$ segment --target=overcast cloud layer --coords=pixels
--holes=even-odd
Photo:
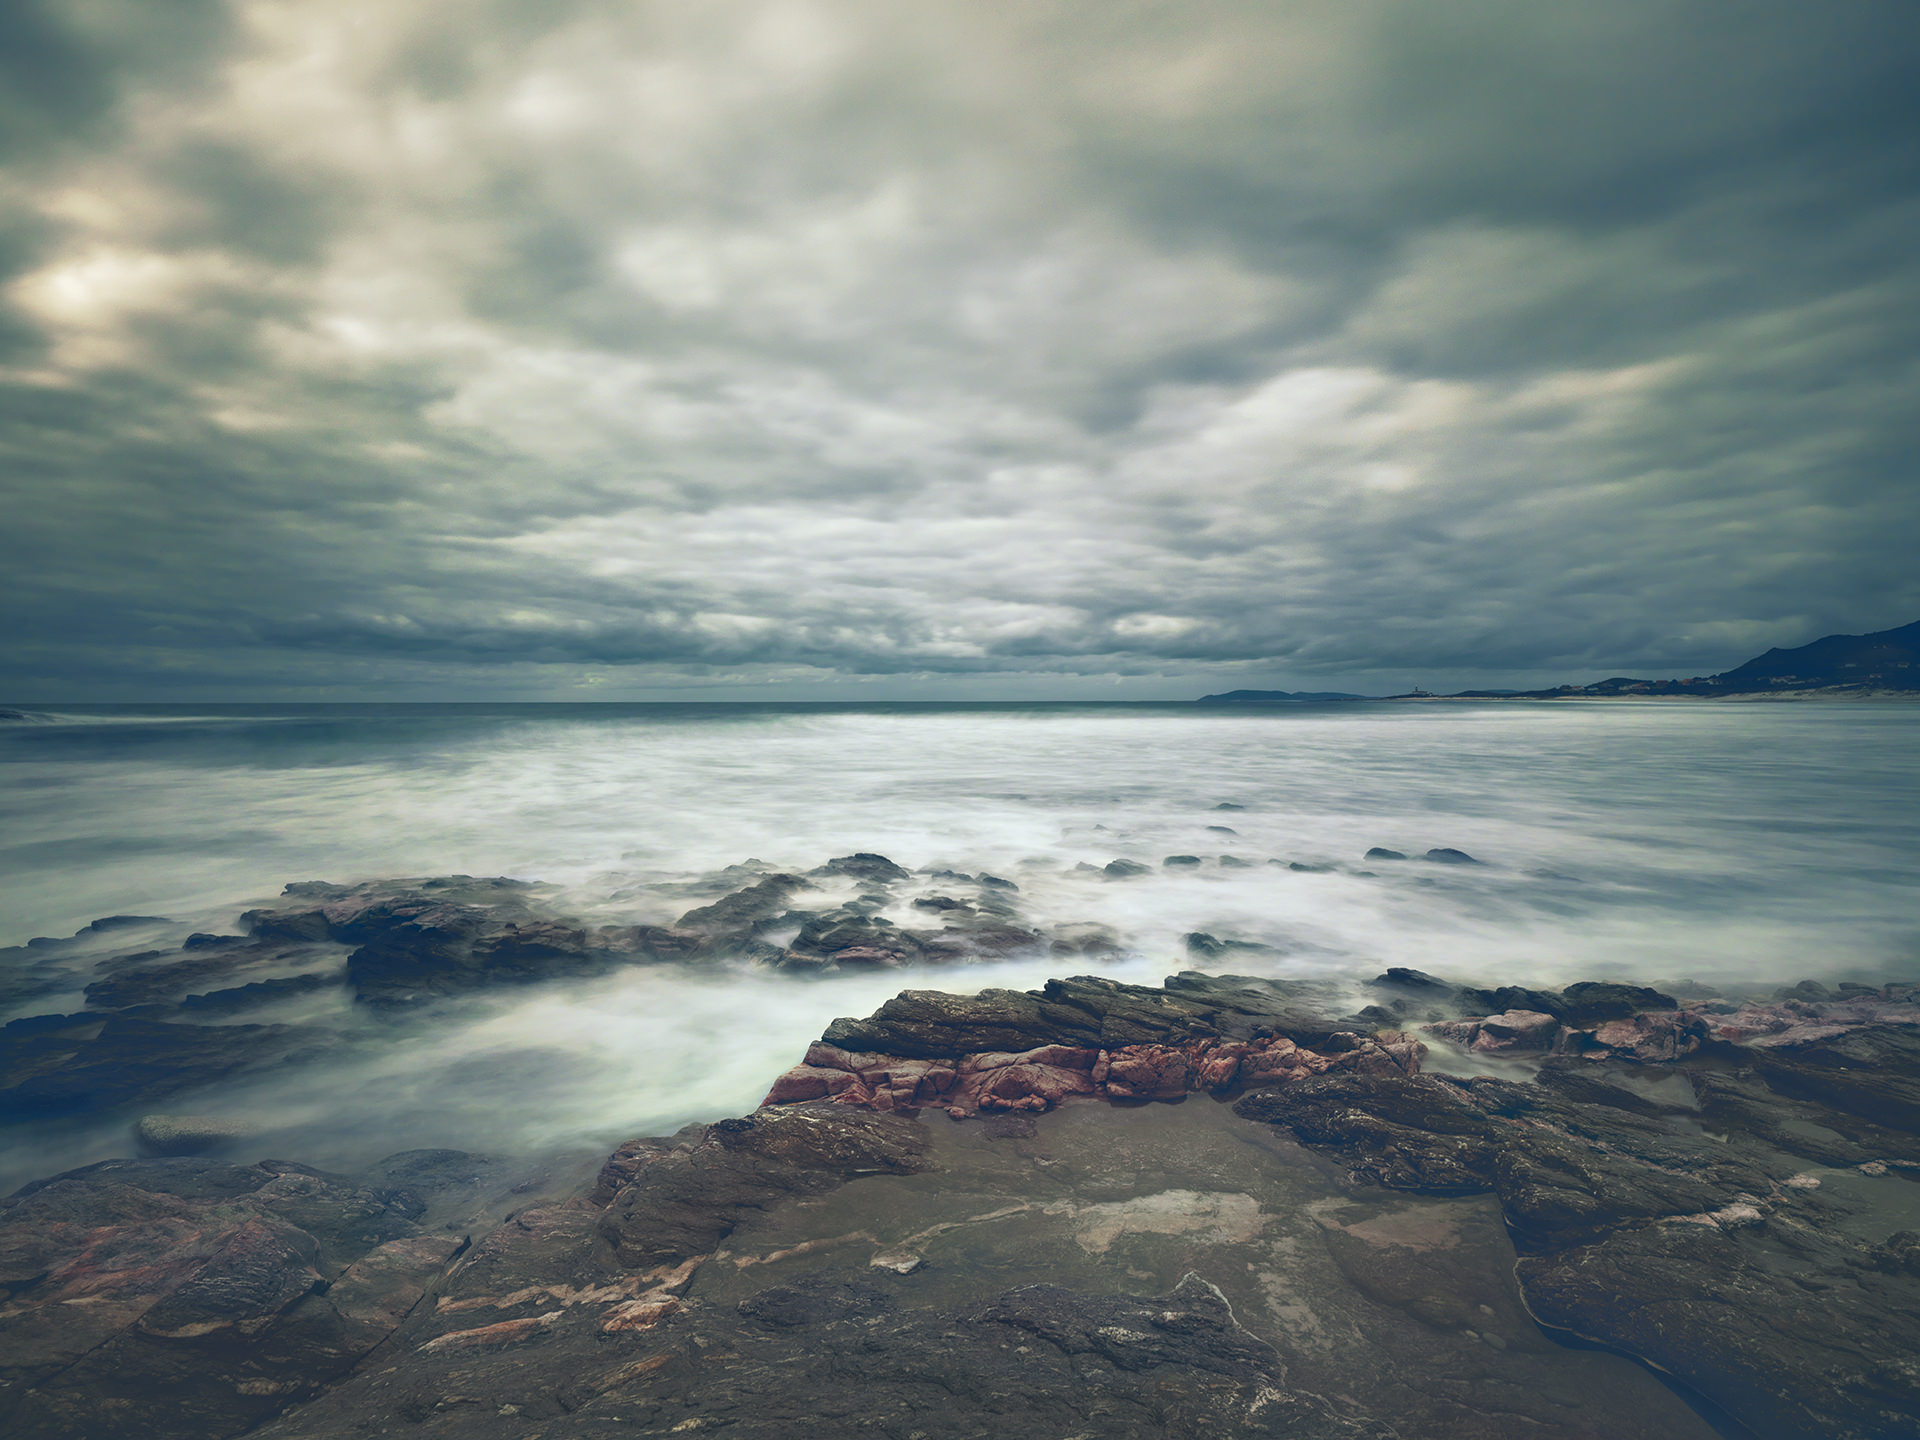
[[[5,488],[0,698],[778,694],[1183,694],[1247,683],[1347,688],[1705,673],[1770,646],[1919,619],[1920,15],[1907,0],[1127,4],[752,0],[282,0],[278,3],[14,0],[0,11],[0,482]]]

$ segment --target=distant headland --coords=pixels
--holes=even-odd
[[[1469,699],[1564,699],[1640,697],[1732,698],[1762,696],[1857,698],[1885,695],[1920,696],[1920,620],[1898,628],[1861,635],[1831,635],[1797,648],[1774,648],[1726,672],[1710,676],[1661,680],[1614,677],[1583,686],[1568,684],[1538,691],[1470,690],[1439,696],[1418,688],[1393,696],[1367,697],[1349,693],[1240,690],[1200,697],[1202,705],[1258,705],[1367,699],[1414,700]]]

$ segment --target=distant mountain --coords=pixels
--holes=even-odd
[[[1285,703],[1362,700],[1370,697],[1344,692],[1298,692],[1255,690],[1235,690],[1235,691],[1201,697],[1198,703],[1213,705],[1255,705]]]
[[[1530,698],[1563,698],[1656,695],[1710,696],[1815,691],[1856,694],[1875,690],[1920,692],[1920,625],[1919,621],[1897,628],[1863,635],[1831,635],[1797,648],[1775,648],[1719,675],[1678,680],[1647,680],[1616,676],[1587,686],[1564,685],[1550,690],[1520,692]],[[1493,698],[1514,692],[1466,691],[1461,698]]]
[[[1804,688],[1810,685],[1873,684],[1887,688],[1920,689],[1920,620],[1895,629],[1858,636],[1832,635],[1795,649],[1773,649],[1713,679],[1730,688],[1761,689],[1779,687]]]

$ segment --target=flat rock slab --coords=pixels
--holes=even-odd
[[[872,1116],[922,1138],[911,1167],[841,1178],[839,1185],[741,1208],[712,1251],[643,1268],[613,1261],[590,1204],[530,1214],[494,1233],[358,1375],[257,1433],[282,1439],[346,1435],[399,1422],[418,1435],[586,1437],[715,1433],[766,1438],[817,1432],[822,1426],[909,1437],[1357,1436],[1707,1440],[1714,1432],[1647,1371],[1615,1355],[1552,1345],[1529,1319],[1511,1275],[1516,1258],[1493,1198],[1437,1199],[1358,1189],[1309,1151],[1207,1099],[1128,1111],[1092,1104],[971,1124]],[[685,1166],[709,1141],[697,1132],[621,1159],[639,1192],[650,1168]],[[633,1232],[649,1207],[628,1203],[618,1225]]]
[[[334,1175],[279,1161],[240,1166],[196,1157],[108,1161],[38,1183],[0,1201],[0,1431],[13,1440],[70,1440],[110,1435],[131,1440],[215,1440],[240,1433],[344,1376],[411,1314],[466,1245],[464,1218],[492,1223],[485,1197],[521,1177],[480,1157],[445,1151],[403,1152],[356,1176]]]

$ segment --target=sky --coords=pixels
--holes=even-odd
[[[1123,0],[232,0],[8,0],[0,32],[0,701],[186,699],[1165,698],[1247,686],[1368,691],[1714,673],[1762,650],[1920,619],[1920,12],[1907,0],[1282,0],[1147,6]]]

